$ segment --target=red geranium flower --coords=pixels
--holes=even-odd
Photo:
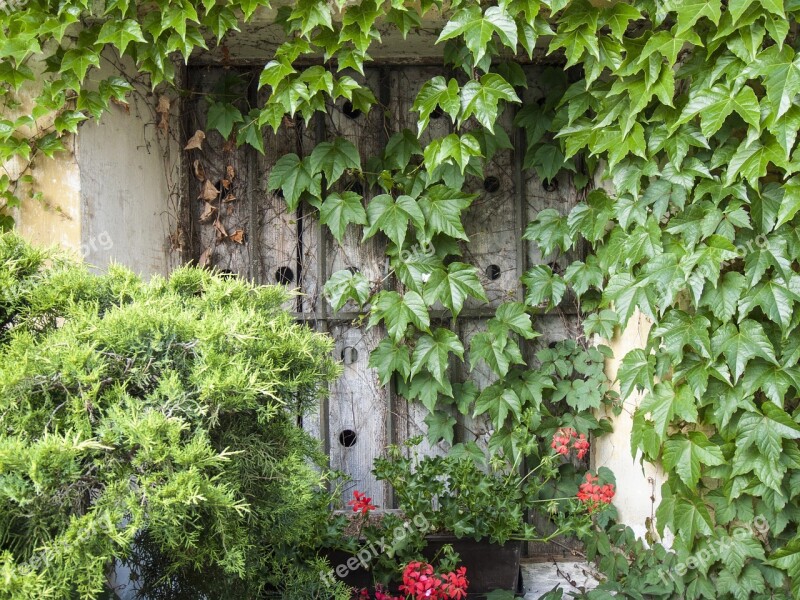
[[[353,491],[354,499],[348,502],[348,505],[352,507],[354,512],[360,512],[364,515],[368,514],[371,510],[375,510],[377,507],[371,503],[373,498],[367,497],[364,493],[357,491]]]
[[[598,485],[598,476],[594,476],[590,473],[586,473],[585,482],[580,485],[577,498],[586,505],[590,513],[594,512],[606,505],[610,504],[615,494],[615,486],[612,484]]]

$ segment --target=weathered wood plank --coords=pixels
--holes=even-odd
[[[193,258],[202,264],[245,277],[251,277],[251,253],[256,245],[248,235],[251,231],[249,186],[257,175],[251,171],[250,148],[236,148],[235,140],[225,140],[217,131],[209,131],[206,122],[210,99],[234,101],[243,112],[247,112],[247,97],[250,72],[215,68],[198,68],[189,70],[189,85],[196,93],[187,104],[187,140],[201,130],[205,136],[201,148],[189,150],[188,161],[192,173],[189,178],[189,199],[193,204],[191,211],[198,255]]]

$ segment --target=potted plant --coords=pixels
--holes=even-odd
[[[614,493],[613,483],[589,474],[576,495],[555,498],[547,492],[547,485],[559,472],[559,466],[573,454],[582,456],[589,450],[587,438],[568,428],[558,430],[551,440],[551,452],[542,458],[536,467],[523,475],[516,466],[499,459],[489,460],[474,443],[446,456],[423,456],[416,448],[420,438],[411,439],[402,447],[390,445],[385,458],[376,459],[373,471],[379,480],[388,482],[394,490],[398,509],[382,511],[364,494],[356,490],[351,501],[351,520],[339,515],[337,521],[343,533],[339,541],[338,552],[329,556],[335,571],[328,576],[343,579],[358,589],[376,586],[376,598],[392,598],[389,592],[405,594],[401,598],[415,598],[407,584],[409,565],[414,565],[410,572],[428,573],[426,583],[440,581],[440,587],[460,574],[468,578],[470,598],[498,589],[516,590],[522,545],[526,541],[546,542],[566,533],[589,529],[592,515],[609,503]],[[534,508],[543,509],[550,515],[555,526],[551,533],[543,535],[525,520],[526,512]],[[448,598],[447,590],[440,589],[442,595],[425,596]],[[404,583],[397,585],[402,571]]]

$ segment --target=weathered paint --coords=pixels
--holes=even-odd
[[[654,518],[655,510],[661,500],[661,486],[666,480],[666,473],[656,465],[641,462],[641,452],[632,457],[631,446],[632,417],[641,399],[641,393],[624,399],[622,413],[613,419],[614,432],[600,439],[593,445],[592,462],[594,468],[607,467],[616,475],[617,493],[614,502],[621,521],[630,526],[639,537],[654,529],[652,524],[648,527],[649,519]],[[651,321],[637,310],[627,325],[614,339],[605,342],[613,350],[614,358],[606,361],[606,373],[611,380],[616,380],[621,358],[631,350],[645,347]]]
[[[122,263],[141,275],[166,274],[181,261],[180,253],[174,252],[170,237],[177,225],[181,187],[181,149],[178,144],[179,132],[177,127],[178,107],[173,105],[169,130],[166,134],[158,131],[156,109],[159,97],[140,83],[129,97],[129,109],[114,105],[99,122],[91,121],[84,123],[79,132],[76,156],[76,166],[80,173],[80,204],[81,244],[88,262],[101,269],[113,262]],[[114,72],[109,70],[101,74],[106,77]],[[132,71],[130,65],[122,65]]]

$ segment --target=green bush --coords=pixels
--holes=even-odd
[[[256,598],[270,594],[297,595],[299,585],[309,588],[304,597],[316,597],[320,567],[312,552],[316,524],[327,518],[326,475],[316,443],[297,426],[298,418],[312,407],[338,372],[329,338],[294,323],[282,306],[288,295],[281,287],[260,287],[193,268],[181,268],[168,279],[156,278],[147,284],[123,268],[112,267],[106,275],[96,276],[58,253],[34,249],[11,233],[0,238],[0,598],[104,598],[110,569],[125,564],[147,598]]]

